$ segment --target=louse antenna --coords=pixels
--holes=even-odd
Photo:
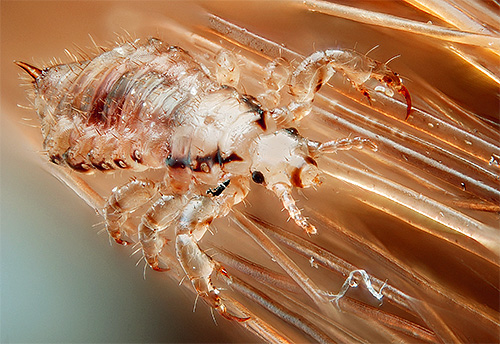
[[[278,183],[272,186],[272,190],[282,203],[284,208],[288,212],[290,217],[297,225],[305,230],[309,234],[315,234],[317,231],[315,227],[311,224],[308,221],[302,214],[300,210],[296,205],[295,201],[292,196],[290,188],[284,184]]]

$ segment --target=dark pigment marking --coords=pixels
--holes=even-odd
[[[209,194],[211,194],[213,196],[218,196],[227,188],[230,183],[230,180],[228,180],[218,185],[216,188],[212,189],[208,189],[206,193]]]
[[[265,179],[263,175],[260,171],[254,171],[252,174],[252,179],[255,183],[260,184],[264,183]]]

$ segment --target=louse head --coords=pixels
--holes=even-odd
[[[252,178],[255,183],[262,184],[267,188],[274,191],[276,185],[282,185],[289,188],[294,187],[305,188],[318,185],[320,184],[319,176],[320,172],[315,161],[310,154],[310,152],[307,139],[300,136],[295,128],[289,128],[281,130],[269,135],[264,135],[258,139],[251,168]]]

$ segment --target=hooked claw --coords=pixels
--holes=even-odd
[[[225,318],[229,320],[231,320],[239,322],[244,322],[250,319],[250,317],[240,317],[233,315],[228,312],[226,307],[222,302],[221,298],[217,295],[215,293],[215,300],[214,304],[215,304],[214,308]],[[224,267],[220,267],[219,272],[225,277],[229,279],[231,279],[231,277]]]
[[[403,95],[405,98],[407,105],[407,111],[405,119],[405,121],[408,120],[409,116],[411,112],[412,103],[410,94],[407,88],[403,85],[399,85],[397,92]]]
[[[240,322],[244,322],[249,320],[251,318],[249,317],[240,317],[230,314],[227,310],[224,304],[220,304],[219,306],[215,308],[223,317],[229,320]]]
[[[407,110],[406,114],[405,121],[408,119],[411,112],[412,104],[411,98],[410,94],[408,90],[402,83],[401,79],[398,74],[389,69],[385,64],[379,64],[372,73],[376,79],[384,83],[389,87],[396,91],[400,94],[404,96],[407,104]]]
[[[240,322],[244,322],[250,319],[250,317],[239,317],[229,313],[227,310],[227,308],[218,294],[220,292],[215,288],[208,293],[204,294],[199,293],[198,295],[202,297],[212,308],[218,311],[220,315],[229,320]]]
[[[113,238],[117,244],[119,244],[125,246],[130,245],[131,243],[125,240],[124,240],[119,237],[113,237]]]

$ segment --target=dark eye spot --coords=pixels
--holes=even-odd
[[[264,180],[264,175],[259,171],[254,171],[252,174],[252,179],[255,183],[260,184],[262,184],[263,183],[265,179]]]

